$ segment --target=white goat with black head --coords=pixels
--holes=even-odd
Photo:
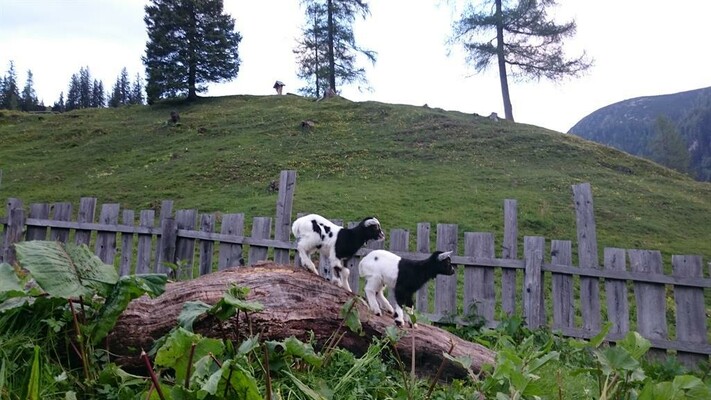
[[[383,240],[384,236],[380,223],[375,217],[364,218],[358,225],[352,228],[344,228],[334,224],[322,216],[315,214],[311,214],[296,219],[292,225],[292,232],[296,238],[298,251],[302,264],[314,273],[318,274],[314,264],[311,259],[311,255],[317,250],[322,254],[326,255],[332,268],[331,282],[352,292],[348,280],[351,271],[343,265],[343,261],[352,257],[368,240]]]
[[[369,307],[376,315],[381,315],[381,307],[393,315],[398,326],[402,326],[406,318],[410,326],[414,327],[409,316],[404,313],[402,307],[414,307],[414,301],[413,296],[425,283],[440,274],[445,275],[454,275],[455,269],[451,262],[451,251],[447,252],[436,251],[425,260],[413,260],[404,258],[385,250],[374,250],[366,255],[359,263],[360,276],[366,278],[365,291]],[[394,291],[396,303],[394,309],[384,295],[382,291],[387,287]]]

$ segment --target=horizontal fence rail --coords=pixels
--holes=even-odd
[[[498,256],[493,233],[459,232],[457,224],[418,223],[414,237],[406,229],[389,229],[389,250],[405,258],[424,259],[434,250],[455,251],[452,260],[461,271],[453,276],[439,276],[416,293],[415,309],[433,322],[468,324],[478,320],[488,326],[497,326],[497,320],[508,315],[522,315],[530,328],[547,326],[567,336],[588,339],[598,334],[606,321],[611,324],[607,340],[617,341],[633,329],[647,338],[658,351],[674,350],[682,362],[692,365],[708,358],[711,353],[708,337],[705,297],[711,285],[701,256],[675,255],[672,259],[671,274],[665,274],[660,251],[612,248],[603,248],[603,261],[599,263],[591,189],[589,184],[573,185],[577,230],[577,263],[573,259],[573,241],[549,240],[539,236],[525,236],[520,243],[517,224],[517,201],[504,199],[504,233]],[[282,170],[274,217],[255,217],[251,223],[251,232],[247,233],[244,214],[200,213],[196,210],[173,210],[173,201],[162,201],[160,210],[121,210],[119,204],[102,204],[97,218],[97,198],[82,198],[75,214],[71,203],[31,204],[27,214],[20,199],[8,199],[5,216],[0,216],[0,261],[11,263],[15,260],[13,244],[23,240],[56,240],[90,246],[103,262],[116,266],[120,274],[156,272],[170,273],[177,279],[186,279],[235,266],[249,266],[263,260],[272,260],[278,263],[300,265],[290,233],[296,172]],[[384,241],[369,243],[345,264],[352,270],[348,282],[356,293],[360,288],[358,260],[373,249],[384,248]],[[323,277],[330,276],[329,260],[321,255],[318,269]],[[354,226],[355,222],[332,220],[341,226]],[[522,244],[523,254],[517,254]]]

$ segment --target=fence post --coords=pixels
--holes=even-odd
[[[193,269],[195,249],[195,239],[182,237],[178,235],[176,241],[176,252],[175,256],[176,262],[179,265],[176,277],[179,279],[191,279],[193,276]],[[176,220],[177,230],[195,230],[198,213],[196,209],[190,209],[188,210],[177,210],[175,220]]]
[[[629,330],[629,307],[627,297],[627,286],[626,281],[606,278],[605,283],[607,306],[608,321],[612,323],[609,334],[626,334]],[[604,268],[608,270],[622,271],[626,271],[626,257],[624,249],[614,248],[605,248],[604,253]]]
[[[525,266],[524,277],[523,298],[524,314],[527,326],[532,329],[540,328],[545,322],[545,318],[542,312],[541,302],[543,297],[542,273],[543,253],[545,245],[545,239],[541,237],[526,236],[524,239],[524,254]]]
[[[571,275],[552,273],[552,293],[553,329],[574,328],[574,290],[573,279]],[[553,264],[570,266],[572,263],[572,246],[571,241],[565,240],[553,240],[551,244],[551,261]]]
[[[171,268],[166,265],[166,263],[175,263],[177,231],[177,227],[175,219],[169,216],[161,220],[161,229],[160,246],[157,250],[159,263],[156,268],[156,272],[169,274],[171,272]],[[176,275],[178,271],[174,271]]]
[[[706,318],[704,292],[702,288],[674,286],[674,296],[676,308],[676,340],[700,344],[707,344],[706,325]],[[672,255],[673,275],[679,277],[703,278],[702,261],[702,256],[678,255]],[[677,355],[680,361],[689,367],[696,368],[700,362],[708,361],[708,356],[678,351]]]
[[[133,233],[123,233],[122,231],[121,236],[122,245],[121,250],[121,258],[119,270],[119,276],[127,275],[131,273],[131,264],[133,256]],[[131,228],[134,227],[135,214],[133,210],[124,210],[122,214],[122,224]]]
[[[272,219],[269,217],[256,217],[253,219],[252,234],[252,239],[269,239],[271,235],[271,225]],[[263,246],[250,245],[248,265],[253,266],[257,261],[267,260],[268,248]]]
[[[138,234],[138,247],[137,249],[136,274],[144,274],[149,272],[151,263],[151,249],[153,234]],[[142,210],[140,213],[139,222],[139,226],[143,228],[153,228],[154,224],[155,214],[155,210]]]
[[[430,253],[430,223],[417,223],[417,245],[416,252],[427,254]],[[424,286],[417,291],[416,298],[416,309],[421,313],[430,313],[429,302],[429,289],[432,284],[428,281]]]
[[[54,210],[52,219],[56,221],[71,221],[72,207],[71,203],[65,202],[60,203],[54,203],[53,206]],[[68,241],[70,230],[66,228],[50,228],[50,241],[58,241],[64,243]]]
[[[160,273],[161,272],[166,273],[170,270],[163,263],[164,248],[162,244],[163,235],[161,234],[156,241],[155,271]],[[164,227],[164,221],[170,218],[173,224],[176,221],[170,216],[172,215],[173,201],[171,200],[163,200],[161,203],[161,207],[159,217],[159,225],[163,234]],[[171,243],[165,248],[168,249],[173,248],[173,252],[170,259],[165,261],[170,263],[174,262],[175,243]],[[170,228],[175,230],[175,224]]]
[[[669,337],[666,320],[666,306],[665,285],[645,282],[635,282],[634,287],[637,310],[637,330],[643,336],[649,339],[660,339],[665,340]],[[631,271],[662,275],[663,273],[661,252],[657,251],[641,250],[628,250]],[[660,359],[665,356],[666,351],[652,348],[648,354],[654,359]]]
[[[219,253],[218,270],[222,270],[234,266],[244,266],[245,263],[243,257],[243,248],[241,244],[225,243],[221,242],[219,246]],[[237,214],[224,214],[221,225],[221,233],[227,235],[240,236],[244,236],[244,214],[241,213]]]
[[[46,240],[47,236],[47,226],[27,226],[26,239],[27,241],[36,240]],[[36,203],[30,205],[30,209],[29,218],[38,219],[47,219],[49,216],[49,204],[45,203],[40,204]]]
[[[286,242],[290,241],[291,216],[292,212],[293,199],[296,183],[296,170],[283,170],[280,175],[280,179],[278,197],[276,207],[275,232],[275,239]],[[290,253],[289,249],[274,249],[274,263],[285,264],[290,264]]]
[[[105,264],[113,265],[116,251],[116,231],[98,231],[97,236],[95,249],[95,253]],[[103,204],[99,219],[99,223],[101,224],[117,226],[118,224],[119,204]]]
[[[456,313],[457,299],[457,274],[450,276],[437,275],[435,285],[435,312],[441,318],[454,317]],[[458,226],[455,224],[437,224],[437,250],[442,251],[453,251],[453,255],[457,255],[458,245]]]
[[[496,301],[494,275],[494,269],[490,267],[466,266],[464,271],[463,310],[465,315],[468,316],[475,313],[485,319],[487,323],[493,323]],[[464,255],[476,258],[489,259],[493,259],[495,255],[495,247],[493,234],[489,233],[478,233],[466,232],[465,236]]]
[[[214,244],[212,240],[203,239],[200,242],[199,275],[205,275],[212,272],[212,261]],[[210,233],[214,232],[215,224],[215,214],[202,214],[200,218],[200,227],[202,232]]]
[[[84,197],[80,199],[80,204],[76,222],[83,223],[93,223],[95,218],[95,212],[97,200],[96,198]],[[83,230],[77,229],[75,232],[75,243],[78,245],[84,244],[88,246],[90,245],[92,230]]]
[[[517,238],[518,233],[517,226],[517,201],[513,199],[506,199],[504,202],[504,237],[502,258],[507,259],[517,259]],[[502,311],[506,314],[510,316],[515,314],[516,304],[517,276],[518,273],[516,269],[506,268],[502,268]]]
[[[8,217],[7,224],[5,228],[5,237],[1,257],[2,261],[11,265],[15,264],[16,258],[16,253],[14,248],[14,244],[22,241],[22,237],[25,220],[25,216],[21,200],[12,198],[7,202],[7,213]]]
[[[402,229],[392,229],[390,233],[390,251],[395,252],[408,252],[409,235],[409,231]],[[387,297],[391,304],[395,304],[396,302],[394,294],[394,288],[388,288],[388,292]]]
[[[579,264],[580,268],[599,268],[596,234],[596,228],[591,187],[589,183],[584,183],[572,186],[576,213]],[[588,332],[597,333],[601,326],[601,313],[598,278],[581,277],[580,283],[581,312],[583,320],[583,329]]]

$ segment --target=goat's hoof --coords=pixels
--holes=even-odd
[[[374,314],[379,317],[382,315],[380,314],[382,313],[378,312]]]
[[[395,322],[398,327],[402,327],[404,324],[404,322],[403,321],[395,320]]]
[[[410,327],[410,328],[414,329],[418,329],[416,328],[418,327],[416,323],[412,324],[414,323],[409,323]]]

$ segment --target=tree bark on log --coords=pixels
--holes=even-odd
[[[141,369],[139,357],[141,349],[149,350],[155,341],[177,325],[177,318],[185,302],[199,300],[212,305],[221,299],[225,291],[233,284],[250,288],[248,300],[260,302],[265,307],[261,312],[251,313],[248,320],[243,313],[224,322],[209,316],[195,322],[194,331],[208,337],[237,341],[258,333],[262,340],[281,340],[293,336],[307,343],[313,331],[316,349],[322,346],[341,323],[340,311],[343,304],[354,295],[305,269],[265,262],[252,267],[232,268],[202,276],[196,279],[167,284],[164,294],[154,299],[144,296],[131,302],[108,337],[109,348],[117,364],[129,369]],[[480,345],[469,342],[434,326],[419,324],[416,329],[406,329],[403,337],[397,344],[398,351],[405,365],[410,365],[412,340],[414,335],[416,372],[422,376],[434,376],[444,359],[443,354],[451,349],[452,356],[469,356],[472,361],[471,372],[478,373],[483,364],[494,364],[494,353]],[[364,335],[354,334],[345,325],[342,329],[345,334],[339,345],[359,355],[364,353],[374,337],[383,337],[388,326],[395,325],[392,316],[376,316],[369,311],[364,301],[356,301]],[[441,377],[446,380],[467,376],[467,371],[457,364],[446,360]]]

